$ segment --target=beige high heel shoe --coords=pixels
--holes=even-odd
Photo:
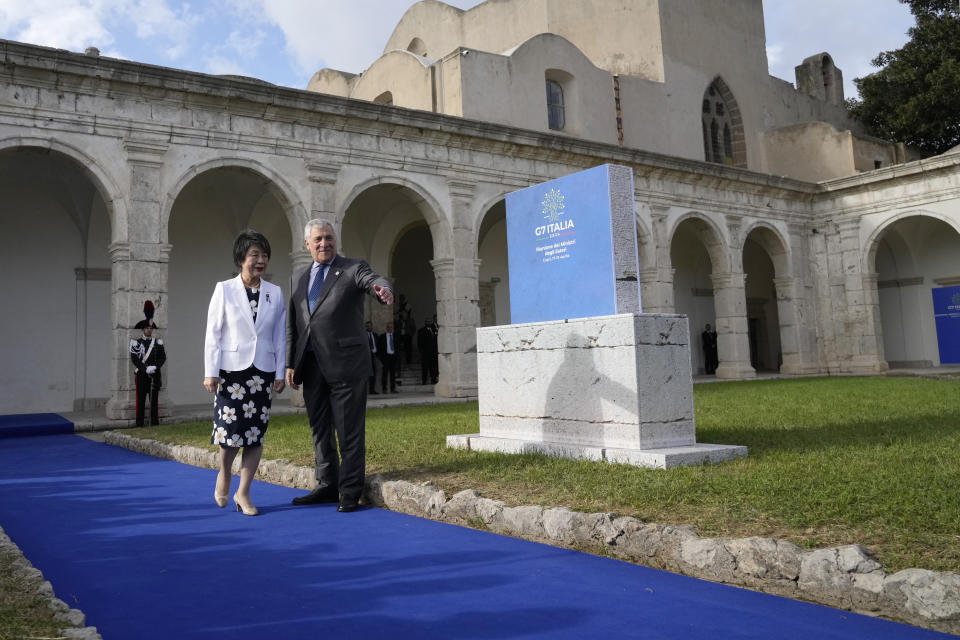
[[[223,508],[227,506],[229,499],[229,486],[228,488],[228,492],[224,494],[218,494],[217,488],[220,484],[221,473],[218,472],[217,481],[214,492],[214,498],[216,503],[218,507]]]
[[[241,503],[238,499],[238,494],[234,494],[234,501],[236,505],[236,510],[244,515],[251,516],[257,516],[259,513],[258,509],[253,505],[249,503],[249,506],[241,504]]]

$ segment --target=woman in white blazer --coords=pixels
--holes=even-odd
[[[220,468],[214,494],[216,503],[222,508],[227,505],[232,477],[232,465],[239,449],[243,447],[240,480],[234,499],[237,510],[246,515],[257,515],[258,511],[250,500],[249,490],[261,458],[263,439],[268,425],[273,391],[280,393],[284,388],[286,348],[286,308],[280,288],[262,279],[270,259],[270,245],[266,238],[256,231],[246,230],[239,234],[234,244],[234,260],[241,273],[236,277],[216,284],[208,309],[204,353],[204,388],[215,395],[212,443],[221,445]]]

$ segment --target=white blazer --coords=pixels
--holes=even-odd
[[[242,280],[239,276],[216,284],[208,310],[204,351],[204,377],[218,377],[221,369],[228,371],[241,371],[253,365],[263,371],[274,371],[277,379],[283,379],[285,374],[286,344],[286,308],[281,288],[262,279],[256,323],[254,323],[250,306]]]

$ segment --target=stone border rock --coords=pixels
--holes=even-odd
[[[6,534],[0,526],[0,552],[15,556],[11,566],[13,576],[23,579],[28,588],[34,588],[41,599],[46,601],[48,606],[54,613],[54,620],[71,626],[60,629],[61,637],[73,640],[103,640],[95,627],[85,627],[85,614],[81,611],[71,607],[55,596],[53,587],[49,581],[45,580],[41,571],[36,568],[26,559],[21,550]]]
[[[617,558],[694,577],[895,620],[960,636],[960,574],[911,568],[888,575],[860,544],[806,551],[793,543],[767,538],[699,538],[693,527],[655,524],[611,513],[582,513],[563,508],[539,506],[506,507],[503,502],[486,498],[473,490],[461,491],[449,499],[430,482],[418,484],[400,480],[388,481],[377,475],[366,478],[365,496],[369,504],[408,514],[460,525],[485,528],[496,533],[547,543],[603,552]],[[219,468],[218,453],[204,449],[138,439],[116,432],[105,432],[103,441],[132,450],[201,467]],[[315,484],[313,468],[292,466],[287,460],[262,461],[257,478],[267,482],[310,490]]]

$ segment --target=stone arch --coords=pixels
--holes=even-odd
[[[875,270],[877,250],[884,235],[894,224],[906,218],[913,217],[926,217],[936,219],[949,225],[960,235],[960,221],[942,214],[925,210],[913,210],[896,214],[887,218],[870,233],[864,244],[866,248],[862,257],[861,269],[863,273],[873,273]]]
[[[281,205],[294,238],[298,237],[297,230],[302,229],[308,219],[305,208],[296,194],[296,190],[283,176],[262,163],[239,156],[228,156],[215,158],[193,165],[176,179],[167,193],[162,206],[160,222],[161,234],[161,242],[168,242],[168,232],[171,213],[175,202],[186,186],[195,178],[210,171],[221,168],[240,168],[245,169],[263,178],[265,186]]]
[[[481,326],[508,324],[510,320],[510,290],[508,261],[505,193],[501,193],[486,200],[481,206],[474,230],[476,257],[479,262],[478,282],[479,292],[480,322]]]
[[[341,226],[348,209],[360,195],[372,187],[380,185],[394,185],[405,187],[415,194],[418,199],[412,202],[422,214],[430,230],[434,248],[434,258],[448,258],[453,257],[452,230],[447,220],[442,214],[443,210],[438,200],[429,190],[413,180],[400,176],[377,176],[360,182],[351,187],[348,193],[337,205],[335,222]]]
[[[371,304],[364,313],[380,331],[388,320],[394,319],[398,332],[422,327],[424,320],[438,313],[438,298],[441,292],[440,280],[435,267],[436,261],[452,254],[452,233],[438,201],[425,186],[403,176],[375,176],[356,182],[336,206],[336,221],[341,227],[342,244],[345,254],[367,258],[373,269],[388,278],[393,285],[398,302],[391,308]],[[419,354],[412,335],[403,341],[404,361],[418,366]],[[418,360],[406,359],[407,354],[416,355]]]
[[[194,354],[202,352],[203,340],[202,329],[206,321],[206,309],[215,283],[232,278],[238,271],[232,259],[232,248],[235,234],[243,228],[252,227],[265,234],[271,246],[271,257],[265,278],[280,287],[285,297],[289,299],[297,254],[303,252],[302,229],[307,217],[304,208],[287,179],[268,167],[248,158],[227,156],[208,159],[191,166],[169,182],[160,213],[160,242],[170,248],[166,265],[166,326],[161,325],[167,347],[168,362],[165,368],[164,388],[174,404],[194,404],[205,402],[208,394],[196,383],[195,373],[197,364]]]
[[[754,232],[758,233],[752,239],[765,249],[774,265],[777,278],[786,278],[793,277],[793,271],[791,265],[789,243],[781,231],[767,221],[757,221],[743,228],[743,237],[747,240]]]
[[[17,313],[10,314],[0,341],[0,348],[8,362],[31,362],[26,371],[13,367],[0,376],[0,406],[10,413],[89,410],[101,407],[112,393],[110,374],[114,359],[112,328],[120,321],[112,303],[114,281],[110,246],[125,238],[126,214],[121,193],[104,165],[77,147],[49,137],[20,136],[0,139],[0,180],[4,196],[0,208],[9,261],[14,270],[5,292],[8,299],[17,301]]]
[[[883,345],[883,358],[892,367],[921,367],[960,362],[960,354],[953,346],[957,325],[947,317],[936,317],[933,300],[942,295],[952,296],[960,282],[960,220],[929,211],[913,210],[888,217],[872,231],[865,242],[864,286],[867,290],[865,298],[874,306],[874,317],[878,320],[877,333]]]
[[[774,226],[765,221],[758,221],[744,228],[741,256],[745,278],[744,285],[748,348],[750,365],[756,370],[779,371],[783,363],[793,356],[791,336],[785,340],[783,335],[786,329],[796,324],[792,302],[792,295],[780,296],[782,290],[790,291],[788,250],[783,238]]]
[[[115,179],[98,161],[77,147],[53,138],[16,136],[0,140],[0,152],[10,149],[21,148],[36,148],[47,149],[61,154],[76,162],[79,170],[89,178],[98,191],[105,204],[111,228],[111,242],[121,242],[127,240],[128,216],[125,202]]]
[[[637,206],[636,223],[638,259],[638,267],[640,270],[656,268],[656,263],[657,259],[656,252],[657,251],[656,242],[651,226],[647,224],[640,212],[640,208]]]
[[[712,272],[728,272],[732,265],[728,253],[728,248],[725,241],[726,237],[722,230],[709,216],[697,211],[690,211],[676,218],[671,226],[668,236],[672,245],[676,232],[682,223],[692,220],[698,221],[696,227],[701,240],[711,260]]]

